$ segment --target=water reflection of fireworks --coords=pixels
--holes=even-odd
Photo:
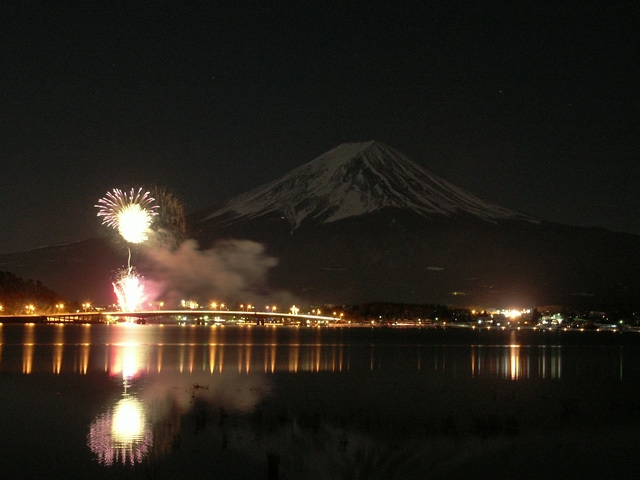
[[[119,463],[126,465],[133,465],[141,462],[147,455],[152,447],[153,439],[152,431],[146,423],[143,407],[139,401],[127,395],[119,401],[112,410],[99,416],[91,425],[88,437],[88,444],[92,452],[97,456],[100,463],[107,466]]]

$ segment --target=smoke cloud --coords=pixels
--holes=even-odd
[[[183,242],[174,250],[166,248],[151,248],[145,252],[145,276],[156,284],[153,288],[168,306],[177,304],[183,299],[199,299],[200,302],[214,299],[228,303],[239,302],[256,302],[262,299],[281,302],[291,296],[284,292],[268,292],[267,277],[269,270],[278,264],[278,260],[266,254],[265,248],[262,244],[247,240],[238,240],[232,239],[219,242],[210,249],[202,251],[195,240],[190,239]]]

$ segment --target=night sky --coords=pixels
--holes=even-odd
[[[275,179],[343,142],[378,140],[396,149],[433,172],[487,200],[552,221],[640,234],[640,60],[640,7],[638,2],[506,2],[499,8],[480,2],[407,2],[344,1],[333,2],[55,2],[1,2],[0,7],[0,254],[79,240],[106,233],[93,206],[109,189],[159,185],[175,193],[192,212]]]

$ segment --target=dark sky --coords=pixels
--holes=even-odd
[[[278,177],[343,142],[378,140],[395,148],[442,177],[490,201],[552,221],[640,234],[640,60],[640,8],[637,2],[506,2],[499,8],[480,2],[406,2],[346,1],[311,2],[30,2],[0,3],[0,187],[0,253],[83,239],[104,233],[93,204],[111,188],[158,185],[173,191],[192,212]]]

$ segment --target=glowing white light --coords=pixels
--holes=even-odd
[[[142,243],[148,239],[148,230],[151,223],[151,216],[148,211],[144,209],[137,204],[130,204],[123,209],[118,215],[119,232],[126,241],[132,243]]]
[[[131,397],[125,397],[118,402],[114,409],[111,430],[113,440],[124,444],[133,442],[141,437],[144,430],[145,418],[143,409],[139,401]]]
[[[100,209],[97,215],[103,217],[103,223],[113,228],[117,229],[122,236],[127,242],[134,243],[141,243],[147,240],[149,228],[152,221],[152,216],[157,215],[157,206],[153,204],[155,200],[151,197],[149,192],[145,192],[141,189],[137,189],[137,193],[133,188],[129,193],[114,188],[111,192],[107,192],[106,196],[98,201],[96,207]]]

